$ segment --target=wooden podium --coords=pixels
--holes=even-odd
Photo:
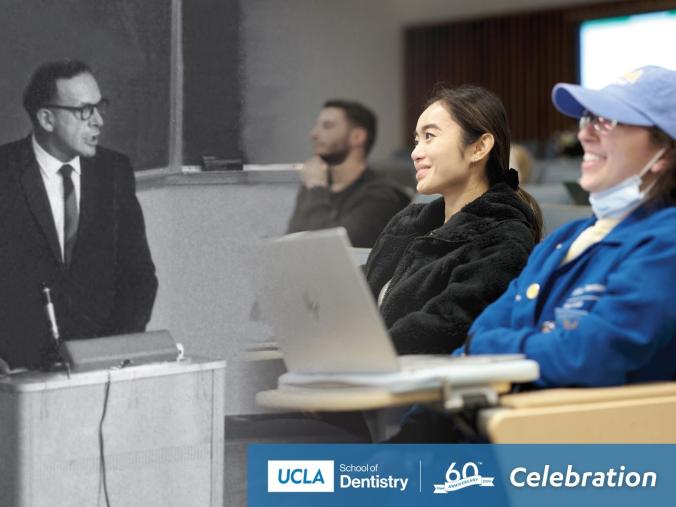
[[[73,374],[28,372],[0,379],[0,506],[87,506],[104,505],[99,440],[99,429],[107,387],[108,397],[103,430],[104,455],[109,498],[111,506],[221,506],[223,502],[224,400],[225,362],[193,359],[174,363],[151,364],[126,368]]]

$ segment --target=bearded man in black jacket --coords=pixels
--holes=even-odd
[[[375,141],[376,133],[376,118],[372,111],[359,103],[341,100],[330,100],[325,103],[310,134],[313,143],[315,155],[304,164],[301,170],[302,186],[298,194],[295,208],[288,227],[288,232],[323,229],[341,226],[345,228],[353,246],[370,248],[391,217],[408,204],[411,199],[402,188],[368,168],[367,157]]]

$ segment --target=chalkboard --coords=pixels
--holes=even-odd
[[[30,122],[22,106],[23,91],[34,69],[42,62],[66,57],[84,60],[92,67],[103,95],[110,99],[111,104],[104,128],[102,144],[128,154],[137,170],[168,166],[170,96],[171,0],[1,0],[0,32],[3,42],[0,46],[0,144],[28,135],[31,130]]]
[[[240,134],[241,105],[239,55],[240,4],[238,0],[184,0],[182,12],[183,20],[184,95],[183,140],[183,161],[187,164],[198,164],[202,155],[211,155],[228,159],[242,159]]]

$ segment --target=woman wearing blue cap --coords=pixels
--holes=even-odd
[[[674,301],[676,276],[676,72],[657,67],[645,67],[627,74],[600,91],[569,84],[556,84],[552,93],[554,105],[564,114],[580,119],[579,139],[584,150],[580,183],[589,193],[594,216],[561,227],[534,249],[525,268],[499,299],[485,309],[471,326],[464,350],[469,355],[519,353],[540,363],[540,377],[534,387],[585,386],[606,386],[676,378],[676,305]],[[476,438],[441,414],[418,408],[409,413],[401,431],[391,442],[452,441]]]
[[[676,72],[651,65],[626,74],[614,83],[600,90],[591,90],[569,84],[556,84],[552,94],[554,105],[564,114],[580,119],[579,139],[584,150],[579,183],[588,192],[595,216],[566,225],[556,231],[534,250],[525,269],[502,296],[482,313],[470,329],[466,352],[471,354],[522,353],[540,364],[541,377],[535,384],[540,387],[567,386],[605,386],[647,381],[673,379],[676,374],[676,304],[673,299],[676,277]]]

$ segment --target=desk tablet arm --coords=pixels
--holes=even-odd
[[[460,412],[466,410],[477,410],[497,406],[499,403],[499,394],[509,390],[509,384],[462,386],[454,386],[450,383],[445,381],[442,384],[442,405],[445,412],[451,413]]]

